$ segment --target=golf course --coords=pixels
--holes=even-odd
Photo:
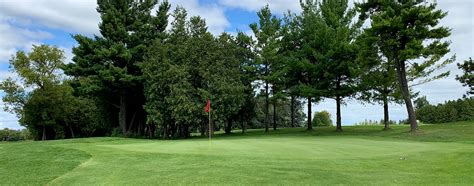
[[[441,184],[468,185],[474,183],[474,125],[472,121],[432,125],[421,125],[418,133],[408,133],[409,126],[394,126],[388,131],[383,131],[380,126],[358,126],[346,127],[344,132],[335,132],[334,127],[322,127],[308,132],[304,128],[282,129],[265,134],[262,130],[250,130],[244,135],[235,130],[233,134],[217,134],[210,142],[207,138],[195,137],[185,140],[160,140],[117,138],[106,137],[47,141],[5,142],[0,144],[0,185],[24,184],[29,185],[148,185],[156,184],[173,185],[217,185],[234,184],[238,185],[295,184],[312,184],[387,185],[408,184],[437,185]]]

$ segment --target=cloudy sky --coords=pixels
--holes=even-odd
[[[98,33],[99,16],[95,10],[96,6],[96,0],[0,0],[0,81],[10,76],[15,76],[8,71],[8,61],[13,53],[18,50],[28,51],[33,44],[45,44],[56,45],[65,51],[69,63],[72,57],[71,50],[77,43],[71,38],[71,34],[81,34],[91,36]],[[226,32],[234,33],[238,31],[250,32],[248,26],[249,24],[257,21],[256,11],[267,4],[278,17],[288,10],[295,12],[300,12],[298,0],[169,0],[174,6],[181,5],[187,9],[190,15],[199,15],[206,19],[210,31],[215,34]],[[452,28],[452,36],[448,39],[452,42],[450,55],[456,55],[458,63],[474,55],[474,35],[473,31],[474,25],[474,0],[438,0],[439,8],[450,13],[440,24]],[[414,87],[415,90],[420,91],[422,95],[426,95],[430,103],[441,103],[446,100],[459,99],[467,89],[462,87],[454,78],[460,72],[454,63],[445,68],[451,71],[451,76],[445,79]],[[362,104],[356,101],[348,100],[342,110],[343,124],[348,125],[367,119],[374,120],[380,120],[383,114],[382,107],[378,105]],[[15,116],[0,110],[0,128],[21,128]],[[313,111],[322,110],[327,110],[332,113],[334,121],[335,111],[335,102],[331,100],[326,100],[313,106]],[[393,120],[400,120],[406,118],[406,112],[402,105],[391,105],[390,115]],[[0,108],[3,104],[0,100]]]

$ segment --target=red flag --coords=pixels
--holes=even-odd
[[[207,101],[207,103],[205,108],[205,112],[208,113],[210,109],[211,103],[209,98]]]

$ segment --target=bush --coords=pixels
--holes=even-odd
[[[324,111],[317,112],[314,114],[313,125],[314,126],[333,126],[330,113],[328,111],[322,110]]]
[[[113,128],[112,132],[110,136],[113,137],[124,137],[122,132],[122,128],[120,126],[118,127]]]
[[[32,139],[31,134],[27,129],[18,130],[14,130],[6,128],[2,130],[0,130],[0,141],[14,141],[27,140]]]
[[[426,105],[416,110],[417,119],[425,123],[443,123],[459,121],[467,121],[474,120],[474,98],[463,98],[465,99],[460,99],[453,101],[447,101],[443,104],[439,104],[435,106],[433,105]]]

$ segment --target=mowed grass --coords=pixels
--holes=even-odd
[[[344,132],[340,133],[334,132],[334,128],[317,128],[313,131],[309,132],[301,128],[295,129],[281,129],[265,134],[260,130],[251,130],[245,134],[241,134],[237,131],[231,135],[218,135],[210,142],[205,138],[169,141],[114,138],[95,138],[51,141],[45,142],[0,143],[0,184],[67,185],[132,185],[153,184],[186,185],[201,184],[224,185],[231,184],[250,185],[283,184],[289,185],[302,184],[394,185],[401,184],[409,184],[438,185],[443,184],[474,185],[474,122],[459,122],[439,125],[423,125],[419,133],[408,133],[408,126],[393,126],[391,131],[382,131],[380,126],[366,126],[344,127]]]

